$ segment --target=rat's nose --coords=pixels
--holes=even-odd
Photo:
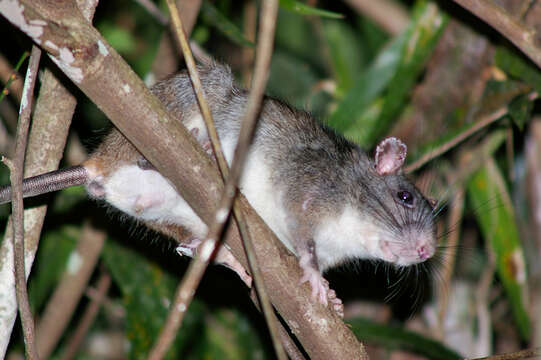
[[[417,251],[418,255],[421,260],[425,260],[430,257],[430,252],[425,245],[423,245],[419,247],[418,246]]]

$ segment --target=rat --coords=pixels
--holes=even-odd
[[[326,306],[329,300],[339,313],[342,305],[321,274],[326,270],[355,259],[379,259],[400,267],[421,263],[434,255],[437,247],[433,207],[401,170],[407,155],[407,146],[397,138],[386,138],[379,143],[373,156],[316,120],[307,112],[295,109],[277,99],[265,96],[254,136],[238,188],[283,244],[298,257],[303,273],[301,283],[308,282],[312,289],[312,296]],[[194,236],[180,251],[190,253],[206,235],[208,228],[176,191],[170,182],[157,171],[118,130],[113,129],[100,145],[82,165],[44,175],[25,181],[26,190],[34,194],[43,189],[49,191],[76,184],[84,184],[91,198],[101,200],[166,235],[174,236],[177,224],[185,228]],[[197,67],[227,162],[231,164],[247,99],[247,91],[236,86],[230,68],[212,61]],[[210,142],[188,74],[184,71],[154,85],[151,90],[163,103],[171,114],[177,114],[183,124],[211,156]],[[9,189],[1,189],[0,197],[9,198]]]

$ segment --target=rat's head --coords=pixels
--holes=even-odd
[[[400,266],[406,266],[423,262],[435,254],[437,242],[434,221],[433,208],[429,202],[414,185],[402,174],[402,166],[406,157],[407,149],[406,145],[396,138],[386,138],[377,147],[369,182],[373,185],[368,187],[371,191],[366,191],[362,199],[370,209],[368,216],[373,217],[370,221],[377,225],[377,246],[373,250],[373,256]]]

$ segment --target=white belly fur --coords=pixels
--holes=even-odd
[[[288,235],[287,226],[287,213],[281,201],[283,194],[279,193],[273,185],[271,181],[272,171],[267,165],[264,154],[260,153],[255,149],[251,149],[246,160],[242,177],[240,181],[239,188],[251,205],[266,223],[274,232],[280,240],[290,251],[295,252]],[[227,162],[230,166],[236,144],[236,139],[222,139],[222,145]]]
[[[153,170],[143,170],[135,165],[127,165],[116,170],[105,183],[106,201],[117,208],[139,220],[178,224],[185,227],[197,237],[202,237],[206,235],[207,227],[180,195],[178,195],[171,183],[157,172]],[[287,230],[287,216],[281,200],[282,196],[274,187],[271,181],[272,171],[266,163],[264,155],[252,148],[246,160],[243,176],[240,182],[239,188],[252,206],[285,245],[294,252]],[[200,114],[184,121],[188,130],[198,129],[197,136],[199,143],[206,139],[206,130]],[[221,137],[222,147],[227,161],[230,166],[237,141],[236,137]]]

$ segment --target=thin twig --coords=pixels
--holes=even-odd
[[[539,348],[521,350],[516,352],[497,355],[480,358],[468,358],[465,360],[508,360],[527,359],[531,359],[538,358],[541,354],[541,347],[537,347]]]
[[[210,54],[204,49],[195,41],[191,40],[193,41],[190,41],[190,46],[193,54],[196,59],[200,62],[204,62],[208,63],[212,61],[214,61],[213,60]]]
[[[528,14],[528,13],[531,9],[536,1],[537,0],[527,0],[522,2],[522,5],[518,12],[518,18],[520,21],[524,21],[526,18]]]
[[[440,156],[471,136],[481,130],[490,125],[508,113],[508,106],[504,106],[489,114],[480,118],[472,127],[461,133],[456,136],[432,151],[429,152],[405,168],[405,173],[410,173],[417,170],[433,159]],[[532,101],[534,100],[539,96],[535,91],[528,97]]]
[[[22,185],[24,166],[24,161],[33,102],[33,91],[38,73],[38,69],[41,55],[41,51],[38,47],[33,45],[25,80],[21,102],[19,121],[17,129],[15,153],[13,162],[6,158],[2,159],[10,169],[10,179],[13,192],[12,192],[13,244],[15,274],[16,286],[16,295],[22,324],[25,343],[25,351],[27,359],[39,359],[35,341],[34,320],[29,305],[26,284],[25,256],[24,241],[24,209],[22,193]]]
[[[174,304],[158,340],[149,358],[156,359],[163,357],[175,335],[190,302],[215,249],[218,240],[222,232],[235,199],[237,183],[238,183],[259,112],[268,75],[278,6],[276,1],[264,1],[261,15],[260,38],[255,67],[254,85],[249,95],[248,102],[235,153],[232,171],[228,174],[227,165],[219,144],[219,140],[208,108],[206,103],[190,49],[179,18],[175,16],[176,10],[172,1],[168,0],[173,19],[193,84],[222,175],[227,179],[225,188],[213,223],[210,227],[207,238],[200,247],[198,255],[192,262],[177,291]],[[280,342],[275,318],[272,307],[264,289],[261,275],[258,270],[253,248],[251,243],[242,212],[234,208],[235,216],[239,225],[251,270],[260,298],[261,302],[278,358],[283,359],[287,358]]]
[[[234,200],[235,190],[241,176],[259,114],[267,80],[273,48],[274,37],[278,7],[278,1],[274,0],[263,1],[260,17],[258,40],[254,70],[254,76],[239,136],[238,143],[235,150],[231,172],[225,185],[224,194],[225,199],[221,203],[216,214],[218,219],[220,212],[229,211]],[[232,209],[238,221],[248,261],[262,308],[267,322],[277,357],[281,359],[287,359],[279,337],[278,323],[275,319],[273,308],[267,295],[260,270],[258,266],[252,239],[245,228],[244,216],[235,203]]]
[[[98,279],[96,288],[98,296],[93,297],[91,302],[87,307],[78,325],[73,334],[68,341],[66,349],[61,358],[63,360],[70,360],[75,356],[80,346],[95,318],[101,305],[103,302],[111,284],[111,277],[107,272],[102,272],[99,279]]]
[[[162,25],[167,25],[169,21],[168,17],[151,1],[149,0],[134,0],[138,3],[151,15]]]
[[[193,259],[175,294],[175,298],[165,323],[156,342],[149,355],[149,359],[162,359],[165,355],[175,337],[184,315],[206,268],[206,262],[198,259],[206,258],[208,263],[215,247],[215,244],[210,244],[210,251],[200,251],[197,257]],[[195,64],[176,4],[173,0],[166,0],[172,21],[186,64],[207,130],[219,167],[223,179],[228,176],[228,168],[212,118]],[[207,240],[199,249],[209,249],[209,244]]]
[[[228,177],[228,168],[226,160],[221,147],[219,139],[212,117],[197,70],[196,66],[182,22],[174,0],[167,0],[167,2],[172,20],[185,60],[188,71],[200,108],[203,119],[207,128],[207,130],[218,164],[221,173],[223,178]]]
[[[387,32],[392,35],[397,35],[404,31],[410,22],[409,16],[407,12],[397,1],[383,0],[374,1],[372,0],[343,0],[347,3],[361,14],[366,16],[371,19]]]
[[[173,39],[171,31],[173,27],[168,19],[168,31],[163,31],[156,55],[153,61],[151,72],[146,76],[145,83],[148,85],[154,84],[155,81],[159,81],[166,78],[177,71],[182,57],[180,48],[178,42]],[[177,6],[181,9],[180,13],[183,27],[187,35],[190,35],[195,25],[201,5],[202,0],[176,0]]]
[[[438,292],[441,296],[439,304],[438,321],[438,334],[441,340],[444,338],[444,320],[446,315],[452,276],[456,259],[456,255],[459,238],[459,230],[454,231],[450,231],[445,245],[447,250],[444,255],[442,280],[440,286],[441,291]],[[452,226],[458,229],[460,228],[460,223],[463,215],[464,205],[464,190],[461,186],[455,193],[451,208],[447,225],[448,227]]]
[[[535,29],[530,28],[508,13],[502,8],[490,0],[453,0],[457,3],[484,21],[498,31],[513,43],[540,68],[541,66],[541,49],[537,44],[537,37]]]
[[[30,55],[26,50],[19,60],[15,68],[12,68],[8,61],[4,56],[0,55],[0,78],[5,85],[3,92],[10,92],[19,105],[22,95],[23,84],[19,75],[18,70],[24,61]],[[0,95],[0,101],[2,98]]]
[[[257,24],[257,6],[255,1],[249,1],[244,3],[243,20],[243,25],[244,35],[247,40],[255,43]],[[252,66],[255,54],[254,48],[250,47],[243,47],[241,52],[242,64],[242,81],[244,86],[248,89],[252,81],[252,73],[253,69]]]
[[[306,359],[299,349],[298,346],[288,333],[288,332],[279,322],[275,313],[273,311],[272,315],[274,321],[278,322],[278,332],[282,345],[286,351],[289,359],[294,360],[304,360]],[[262,311],[259,300],[258,301],[258,296],[254,288],[250,292],[250,297],[256,307],[260,311]]]
[[[429,152],[405,168],[405,172],[408,173],[412,172],[420,168],[427,163],[435,158],[440,156],[448,151],[477,132],[495,122],[508,112],[507,105],[490,114],[482,118],[471,127],[437,148]]]
[[[496,269],[496,255],[491,247],[489,242],[486,242],[485,247],[489,258],[488,265],[484,269],[479,280],[475,293],[475,307],[477,318],[477,335],[475,343],[476,343],[476,354],[485,354],[489,352],[492,347],[491,337],[492,333],[492,322],[490,308],[490,293]]]

